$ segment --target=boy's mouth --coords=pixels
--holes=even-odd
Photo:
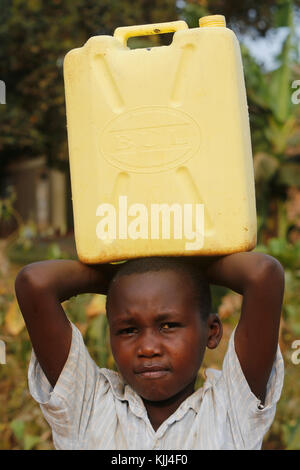
[[[167,367],[160,365],[156,364],[152,364],[150,365],[142,365],[136,368],[134,372],[138,375],[144,378],[160,378],[164,376],[169,373],[169,369]]]

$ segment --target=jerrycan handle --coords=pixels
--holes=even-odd
[[[160,23],[141,25],[123,27],[119,27],[115,29],[114,33],[114,37],[120,41],[126,47],[127,41],[130,37],[150,35],[167,33],[171,32],[175,32],[179,30],[184,30],[189,28],[185,21],[179,20],[179,21]]]

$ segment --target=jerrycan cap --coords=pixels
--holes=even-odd
[[[226,27],[226,20],[224,15],[208,15],[210,16],[205,16],[199,19],[199,26],[202,27]]]

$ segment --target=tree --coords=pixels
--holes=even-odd
[[[1,0],[0,17],[0,78],[6,83],[7,105],[0,105],[0,175],[7,162],[23,156],[35,157],[45,155],[49,166],[55,166],[62,169],[68,169],[68,157],[63,74],[63,58],[70,49],[82,46],[91,36],[101,34],[112,34],[117,26],[158,22],[174,20],[176,16],[176,4],[173,0],[135,1],[134,6],[130,0],[102,0],[98,2],[91,0],[54,0],[50,2],[42,2],[42,0]]]
[[[184,14],[189,22],[196,26],[195,22],[198,16],[221,14],[225,16],[230,28],[242,33],[246,32],[254,36],[264,36],[274,25],[274,15],[282,17],[282,12],[286,12],[286,8],[287,4],[292,3],[288,0],[264,0],[260,2],[253,0],[245,0],[241,2],[240,0],[187,0],[183,8]],[[300,7],[300,0],[293,0],[294,7]]]

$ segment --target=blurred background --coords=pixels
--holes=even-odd
[[[84,0],[0,0],[0,167],[0,342],[0,449],[53,449],[50,429],[28,391],[27,372],[31,351],[31,345],[14,294],[14,279],[22,266],[35,261],[47,259],[77,259],[74,238],[67,141],[63,73],[63,58],[70,49],[81,46],[93,35],[112,35],[116,27],[184,19],[190,27],[197,27],[199,17],[211,14],[225,14],[228,26],[236,33],[241,45],[250,117],[255,175],[258,224],[258,244],[256,250],[275,256],[285,268],[286,285],[280,333],[280,344],[285,363],[285,383],[273,424],[263,443],[263,449],[300,449],[300,368],[293,347],[300,338],[300,40],[300,0],[245,1],[231,0]],[[90,353],[100,367],[115,368],[109,345],[103,295],[83,294],[64,302],[63,306],[70,319],[80,328]],[[221,368],[229,336],[238,321],[242,297],[222,287],[213,287],[213,307],[224,323],[224,337],[217,351],[208,351],[200,371],[197,387],[202,385],[204,367]],[[153,46],[171,43],[172,34],[129,39],[129,48]]]

